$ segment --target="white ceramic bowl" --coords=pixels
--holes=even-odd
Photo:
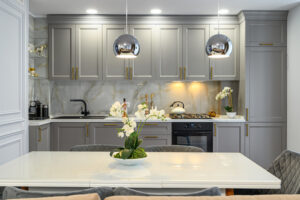
[[[236,112],[228,112],[226,113],[229,118],[235,118],[236,116]]]
[[[127,166],[133,166],[143,164],[144,162],[147,158],[148,157],[136,159],[125,159],[115,158],[113,157],[114,160],[119,164]]]

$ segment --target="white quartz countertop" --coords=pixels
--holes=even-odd
[[[117,163],[114,159],[109,156],[109,152],[32,152],[0,166],[0,186],[51,187],[92,187],[105,186],[120,187],[143,188],[207,188],[211,187],[228,188],[253,188],[276,189],[280,188],[281,181],[264,169],[240,153],[205,153],[193,152],[187,153],[163,152],[150,152],[143,164],[136,166],[124,166]]]
[[[225,115],[220,115],[220,116],[210,119],[173,119],[167,118],[167,120],[166,121],[156,120],[148,120],[147,122],[151,123],[151,122],[155,123],[162,122],[226,122],[237,123],[241,123],[245,122],[245,120],[243,116],[237,116],[234,118],[229,118]],[[43,120],[29,120],[29,126],[39,126],[55,122],[83,122],[87,123],[98,122],[122,122],[121,118],[118,118],[108,117],[104,119],[54,119],[54,118]],[[133,117],[136,121],[139,121],[140,120]]]

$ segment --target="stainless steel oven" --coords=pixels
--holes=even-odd
[[[199,147],[203,149],[204,151],[208,152],[212,152],[213,150],[213,123],[209,122],[194,122],[196,123],[188,122],[189,123],[183,122],[175,122],[177,123],[172,123],[172,144],[175,145],[183,145]]]

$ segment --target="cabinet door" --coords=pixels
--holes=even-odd
[[[178,25],[160,25],[158,28],[158,55],[157,53],[158,59],[158,78],[164,80],[178,80],[182,79],[182,75],[183,71],[181,70],[182,64],[182,26]]]
[[[209,37],[209,25],[189,25],[183,27],[183,79],[190,80],[209,80],[209,59],[205,51],[206,44]]]
[[[214,126],[213,150],[215,152],[237,152],[244,153],[244,124],[226,123],[215,123]]]
[[[124,143],[124,139],[118,137],[117,132],[118,134],[118,128],[122,128],[122,123],[91,123],[90,125],[90,129],[89,133],[91,137],[90,144],[97,144],[116,145],[123,145]]]
[[[286,26],[286,22],[284,21],[273,21],[267,20],[269,21],[260,20],[258,21],[254,20],[250,20],[246,22],[246,46],[286,46],[287,42]]]
[[[172,141],[172,127],[171,123],[162,122],[160,123],[147,123],[149,122],[145,123],[143,128],[141,132],[141,137],[143,140],[142,146],[162,145],[171,145]]]
[[[85,80],[102,80],[102,27],[99,25],[76,25],[76,79]]]
[[[246,49],[247,53],[247,75],[248,73],[247,81],[247,85],[249,86],[247,94],[248,94],[246,105],[249,109],[249,121],[254,122],[282,122],[286,120],[286,52],[286,48],[282,47],[251,47]]]
[[[121,35],[125,33],[125,26],[121,25],[104,25],[103,28],[103,73],[104,77],[102,77],[106,80],[121,80],[128,79],[128,73],[126,76],[126,72],[125,68],[127,64],[128,65],[127,59],[117,58],[115,56],[113,50],[113,45],[115,40]]]
[[[239,78],[239,46],[239,26],[237,25],[220,25],[220,34],[224,34],[225,35],[232,41],[233,47],[231,55],[227,58],[217,59],[210,59],[211,73],[211,78],[214,80],[238,80]],[[217,25],[211,25],[210,28],[210,35],[213,36],[213,35],[218,34],[218,30],[219,30]]]
[[[50,125],[48,124],[49,125],[37,126],[29,127],[29,151],[50,151]]]
[[[155,69],[156,65],[155,60],[155,26],[151,25],[132,25],[131,27],[130,25],[130,30],[131,34],[135,36],[139,42],[141,48],[138,57],[130,60],[130,78],[142,80],[150,79],[154,79],[155,77]]]
[[[75,79],[74,75],[75,67],[75,25],[70,25],[50,25],[49,28],[49,75],[50,79],[60,79],[64,80]]]
[[[80,145],[87,144],[89,140],[88,139],[89,135],[87,131],[88,131],[88,124],[84,123],[54,123],[53,126],[51,133],[52,131],[52,143],[51,141],[52,150],[57,151],[69,151],[72,146],[76,145]]]
[[[157,135],[153,134],[147,135],[143,134],[145,135],[141,135],[141,137],[143,141],[142,145],[141,145],[142,147],[149,146],[160,146],[171,145],[172,141],[171,143],[171,135]]]
[[[249,124],[246,128],[246,134],[245,147],[246,155],[252,160],[266,169],[271,166],[272,161],[286,148],[286,126],[283,124]]]

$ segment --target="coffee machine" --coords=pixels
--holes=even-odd
[[[31,102],[30,100],[29,111],[29,120],[41,120],[49,118],[48,111],[48,106],[46,105],[42,105],[40,101],[38,100],[32,100]]]

